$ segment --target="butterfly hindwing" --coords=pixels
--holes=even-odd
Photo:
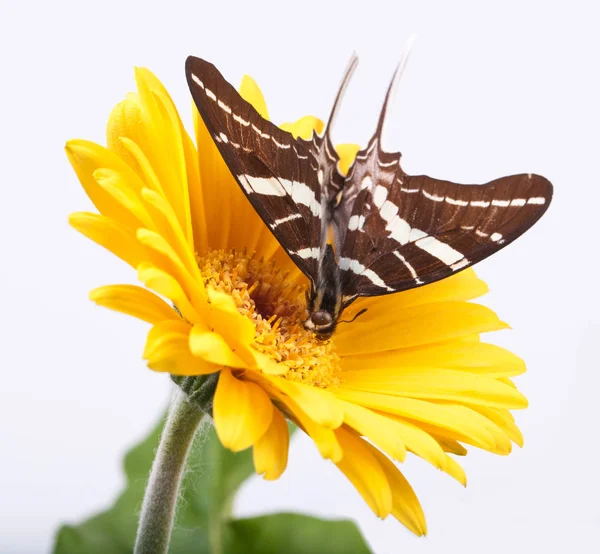
[[[376,137],[365,151],[359,152],[344,189],[356,196],[350,212],[338,219],[347,221],[340,261],[343,293],[346,297],[380,295],[409,289],[447,277],[478,262],[504,247],[526,231],[543,215],[551,200],[552,186],[545,178],[530,173],[501,178],[484,185],[464,185],[423,176],[407,176],[400,167],[400,155],[381,152]]]

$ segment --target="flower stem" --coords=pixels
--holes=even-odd
[[[205,414],[196,403],[188,401],[187,394],[176,388],[153,465],[143,501],[134,550],[134,554],[167,554],[174,520],[179,490],[188,454],[196,432]]]

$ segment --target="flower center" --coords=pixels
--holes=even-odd
[[[338,360],[332,340],[321,342],[313,332],[304,328],[304,321],[306,317],[305,298],[305,288],[279,269],[273,261],[265,262],[254,255],[232,251],[216,250],[198,258],[198,264],[207,286],[211,286],[232,296],[240,313],[252,320],[256,328],[254,347],[275,360],[286,365],[289,370],[282,376],[290,380],[299,381],[323,388],[337,385]]]

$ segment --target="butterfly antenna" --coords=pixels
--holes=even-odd
[[[405,44],[400,61],[395,70],[386,94],[385,98],[379,118],[374,138],[380,141],[382,136],[385,122],[388,112],[390,101],[393,96],[398,82],[403,73],[409,58],[414,42],[416,39],[416,35],[412,35]]]
[[[367,312],[367,308],[363,308],[358,312],[356,314],[351,320],[339,320],[338,323],[351,323],[355,321],[358,317],[366,312]]]
[[[336,96],[325,130],[325,136],[330,142],[332,145],[331,138],[331,130],[333,127],[340,105],[341,100],[344,94],[348,84],[358,64],[358,58],[355,52],[353,52],[347,67],[341,84]]]

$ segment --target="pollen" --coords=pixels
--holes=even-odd
[[[233,298],[240,313],[252,320],[256,330],[253,347],[289,368],[283,378],[324,388],[338,385],[339,361],[332,340],[324,341],[318,339],[313,331],[303,328],[306,317],[306,288],[290,278],[288,273],[281,271],[273,261],[267,262],[253,254],[249,255],[245,252],[215,250],[197,259],[205,284],[228,294]]]

